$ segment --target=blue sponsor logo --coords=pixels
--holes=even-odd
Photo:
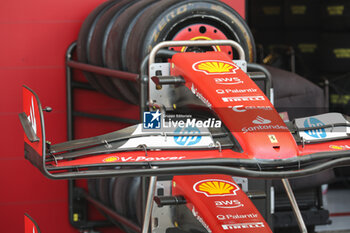
[[[143,128],[146,129],[160,129],[161,127],[161,114],[158,109],[155,113],[155,111],[149,112],[144,112],[143,118],[144,116],[143,123]]]
[[[317,138],[325,138],[327,136],[326,132],[324,128],[320,129],[305,130],[305,133],[312,137]],[[311,118],[306,119],[304,122],[304,127],[313,127],[324,126],[325,124],[319,120],[311,117]]]
[[[200,134],[200,130],[198,128],[194,127],[179,127],[173,132],[181,135],[177,136],[174,136],[174,140],[178,145],[185,146],[189,146],[197,144],[201,140],[202,136],[195,134]],[[180,134],[184,134],[183,136]]]

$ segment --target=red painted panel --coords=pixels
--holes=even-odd
[[[0,177],[0,183],[3,185],[2,188],[6,192],[0,192],[0,204],[3,205],[23,203],[32,203],[57,200],[55,201],[65,201],[67,194],[67,181],[61,180],[62,181],[51,180],[43,176],[40,171],[30,164],[30,162],[24,159],[8,160],[1,160],[0,169],[2,174]]]
[[[45,125],[46,135],[46,140],[51,142],[53,144],[59,143],[63,142],[67,140],[66,125],[67,120],[65,111],[61,112],[57,112],[55,109],[50,113],[48,113],[44,112]]]
[[[0,113],[1,130],[0,139],[1,150],[0,159],[0,164],[3,160],[14,159],[20,159],[24,158],[24,148],[23,133],[20,121],[17,114],[12,114]],[[0,177],[3,175],[0,169]]]
[[[223,2],[227,4],[237,11],[244,19],[245,17],[245,2],[247,1],[243,0],[220,0]]]
[[[1,231],[6,232],[24,232],[23,215],[26,211],[37,220],[42,232],[67,232],[79,232],[70,226],[68,219],[67,192],[67,181],[54,181],[46,178],[23,157],[23,134],[17,114],[22,110],[21,86],[25,84],[33,88],[39,95],[44,106],[49,105],[55,109],[46,120],[49,138],[53,137],[55,141],[64,141],[66,137],[65,75],[64,62],[65,50],[70,43],[75,40],[84,17],[99,3],[84,4],[88,1],[35,1],[7,1],[2,4],[0,18],[0,28],[4,35],[0,39],[0,48],[2,52],[0,58],[0,73],[3,82],[0,86],[0,106],[1,110],[0,117],[2,132],[0,139],[2,147],[2,152],[0,156],[0,181],[2,188],[0,195],[0,218],[3,219]],[[78,7],[73,7],[71,11],[64,9],[71,5],[82,5],[81,10],[77,11]]]
[[[18,69],[26,68],[29,66],[34,66],[38,68],[63,68],[64,64],[65,52],[70,43],[71,43],[77,38],[78,32],[82,22],[55,22],[53,23],[26,23],[4,24],[0,24],[0,30],[6,32],[6,38],[2,37],[0,45],[0,50],[2,54],[6,54],[6,56],[0,56],[0,67],[10,67]]]
[[[61,21],[66,22],[79,20],[80,21],[84,19],[88,14],[90,12],[100,4],[107,0],[89,0],[71,1],[67,0],[63,1],[32,0],[31,0],[24,0],[20,1],[7,1],[2,3],[0,10],[0,23],[26,22],[29,24],[31,24],[38,21],[46,23],[50,22]]]
[[[75,102],[76,110],[89,113],[97,113],[108,116],[113,116],[123,118],[131,118],[136,120],[139,119],[139,111],[137,106],[133,106],[121,101],[114,99],[102,94],[101,93],[83,90],[75,90]],[[85,118],[84,117],[80,117],[75,119],[75,124],[76,138],[80,138],[99,135],[100,134],[110,132],[129,126],[129,124]]]
[[[78,117],[74,119],[76,120],[75,127],[75,136],[77,139],[81,138],[90,137],[102,134],[111,132],[129,126],[129,124],[123,124],[116,122],[111,122],[102,120],[92,119],[82,117]]]
[[[63,233],[79,232],[71,227],[68,220],[67,189],[66,181],[53,181],[43,177],[41,173],[23,158],[23,134],[18,117],[22,107],[21,86],[25,84],[31,87],[39,96],[43,105],[53,107],[53,112],[45,115],[47,138],[55,143],[64,141],[66,133],[65,103],[66,99],[64,61],[66,49],[70,43],[77,39],[80,27],[85,17],[97,6],[106,0],[64,0],[58,1],[36,0],[22,0],[18,1],[3,1],[0,8],[0,29],[3,36],[0,37],[0,75],[2,79],[0,104],[0,119],[2,131],[0,138],[2,149],[0,156],[0,182],[2,186],[2,192],[0,192],[0,219],[4,219],[1,228],[1,232],[24,232],[23,215],[27,211],[38,223],[42,232]],[[106,97],[99,97],[95,94],[84,94],[78,101],[82,109],[101,110],[106,113],[111,113],[121,116],[133,115],[137,120],[138,114],[136,109],[128,107],[124,104]],[[116,129],[126,125],[78,118],[80,134],[94,135]],[[243,0],[225,0],[223,1],[234,7],[239,13],[244,14]]]
[[[64,112],[66,109],[66,99],[65,70],[62,66],[61,68],[47,68],[5,69],[0,69],[0,74],[4,81],[6,79],[6,85],[0,85],[0,92],[3,98],[0,98],[1,113],[18,113],[22,112],[22,85],[27,85],[37,93],[43,106],[51,106],[56,112]]]
[[[4,221],[1,221],[1,231],[3,232],[20,233],[24,232],[24,225],[23,216],[24,212],[29,213],[31,217],[33,217],[38,224],[42,233],[78,233],[79,231],[73,228],[69,225],[68,218],[68,205],[66,201],[48,201],[40,203],[36,202],[28,203],[0,204],[0,218]]]
[[[12,113],[10,114],[0,114],[0,122],[3,122],[5,124],[1,124],[0,144],[2,149],[0,159],[0,161],[4,159],[20,159],[24,158],[23,137],[23,132],[21,124],[17,113]],[[46,125],[47,138],[45,138],[53,143],[57,143],[62,142],[66,140],[66,113],[64,112],[58,113],[53,112],[49,113],[44,113]],[[63,127],[56,127],[61,126]]]
[[[75,97],[76,103],[75,101],[76,110],[81,111],[93,112],[97,112],[101,114],[110,115],[126,118],[139,119],[139,113],[138,106],[128,104],[122,101],[117,100],[109,97],[100,93],[83,90],[75,90]]]

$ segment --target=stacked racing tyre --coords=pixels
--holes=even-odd
[[[78,60],[85,63],[139,74],[141,62],[156,44],[162,41],[177,40],[199,40],[230,39],[239,42],[245,51],[248,62],[255,62],[255,46],[253,38],[247,24],[237,12],[222,2],[215,0],[132,0],[121,0],[119,1],[108,1],[96,8],[87,18],[84,22],[78,37],[77,50]],[[110,96],[135,105],[139,104],[139,88],[138,83],[85,72],[85,76],[93,87]],[[237,53],[228,46],[215,46],[208,48],[167,48],[183,52],[188,51],[203,51],[213,50],[225,52],[233,59],[237,58]]]

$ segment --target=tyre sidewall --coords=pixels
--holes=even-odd
[[[236,12],[226,5],[211,1],[185,1],[171,7],[160,15],[149,28],[142,47],[143,48],[142,57],[149,53],[154,46],[161,41],[166,40],[171,30],[178,24],[186,20],[188,20],[194,17],[205,17],[213,19],[219,19],[222,25],[227,26],[228,22],[235,33],[235,35],[239,40],[238,42],[240,43],[245,51],[248,62],[253,62],[255,59],[255,47],[253,38],[248,27],[242,18]]]

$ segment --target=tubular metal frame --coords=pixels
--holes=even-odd
[[[66,52],[66,86],[67,90],[66,94],[67,98],[67,140],[74,140],[74,117],[78,116],[113,121],[134,124],[139,122],[132,119],[121,118],[96,114],[74,111],[74,89],[77,88],[93,91],[97,90],[88,84],[77,82],[73,80],[73,69],[77,69],[107,75],[111,77],[121,78],[127,80],[136,82],[138,78],[137,74],[109,69],[107,68],[94,66],[78,62],[71,60],[77,43],[73,42],[68,48]],[[141,232],[140,228],[132,222],[115,212],[98,200],[92,197],[80,188],[76,186],[75,181],[69,178],[68,183],[69,220],[72,226],[78,229],[84,229],[98,227],[104,227],[112,225],[109,221],[91,221],[87,219],[87,203],[79,201],[82,198],[94,205],[112,218],[124,224],[132,229],[136,232]],[[77,214],[80,221],[75,221]]]

